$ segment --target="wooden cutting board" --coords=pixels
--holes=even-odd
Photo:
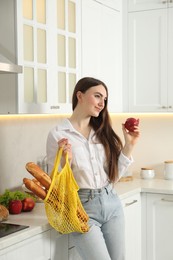
[[[121,177],[119,181],[120,182],[125,182],[132,181],[133,180],[133,176],[124,176],[126,177]]]

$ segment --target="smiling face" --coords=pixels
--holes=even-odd
[[[98,117],[100,112],[104,109],[105,105],[105,101],[107,100],[107,93],[105,87],[102,85],[99,85],[91,87],[84,93],[83,93],[80,91],[77,92],[78,102],[79,107],[80,105],[81,113],[82,111],[88,116]]]

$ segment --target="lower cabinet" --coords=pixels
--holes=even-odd
[[[130,196],[129,197],[122,200],[122,204],[124,209],[125,221],[125,257],[126,255],[125,260],[141,260],[141,200],[140,193],[137,193],[137,194]]]
[[[52,230],[51,231],[51,260],[82,260],[82,259],[79,255],[74,245],[70,243],[69,235],[62,235],[57,232],[58,231]]]
[[[50,231],[47,231],[40,234],[36,235],[31,238],[27,239],[24,239],[22,242],[14,244],[13,246],[8,247],[0,252],[0,259],[3,260],[49,260],[51,259],[50,252]]]
[[[141,200],[140,193],[137,193],[137,194],[130,196],[127,198],[122,200],[122,204],[124,209],[125,221],[125,238],[126,250],[125,254],[126,256],[125,260],[141,260]],[[69,260],[82,260],[81,258],[77,252],[74,246],[69,244]]]
[[[161,194],[151,194],[147,193],[146,196],[146,256],[142,260],[172,260],[173,258],[173,244],[172,246],[173,238],[173,195]]]
[[[68,235],[63,235],[57,232],[56,230],[52,229],[51,232],[51,260],[67,260],[69,259],[69,255],[68,248],[69,248]]]
[[[75,247],[71,247],[70,249],[69,247],[69,260],[82,260],[82,259],[78,253]]]

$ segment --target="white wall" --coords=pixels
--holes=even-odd
[[[37,116],[39,115],[16,115],[12,116],[8,115],[9,116],[0,116],[0,189],[0,193],[4,192],[5,189],[10,189],[18,187],[21,187],[23,178],[26,177],[30,178],[31,177],[25,169],[25,164],[30,161],[36,162],[39,156],[44,156],[46,152],[46,140],[49,130],[56,125],[59,120],[62,120],[63,116],[47,115]],[[163,166],[165,160],[173,160],[173,114],[120,114],[115,114],[111,116],[114,130],[122,137],[121,125],[127,117],[140,117],[141,137],[137,145],[134,150],[133,155],[135,162],[129,169],[132,174],[139,177],[140,167],[154,167],[157,177],[163,177]]]

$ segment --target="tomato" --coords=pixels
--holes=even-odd
[[[29,197],[27,199],[26,197],[23,201],[22,199],[22,211],[27,212],[28,211],[30,211],[35,207],[35,203],[34,199],[33,199]]]

